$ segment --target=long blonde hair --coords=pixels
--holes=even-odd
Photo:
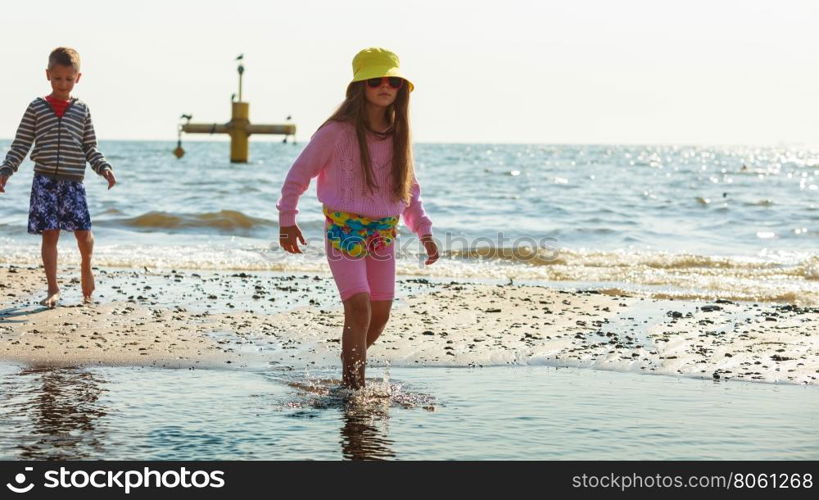
[[[351,82],[346,91],[346,98],[336,111],[324,122],[323,126],[332,121],[347,122],[354,125],[359,147],[363,177],[367,188],[372,192],[377,187],[372,169],[372,163],[366,141],[367,131],[381,137],[383,141],[391,136],[393,143],[393,152],[391,174],[393,191],[392,196],[394,200],[402,200],[408,204],[411,196],[410,191],[415,178],[410,140],[410,130],[408,110],[409,106],[409,90],[406,84],[399,89],[395,100],[386,110],[386,120],[389,125],[388,131],[384,135],[371,130],[366,109],[365,82]]]

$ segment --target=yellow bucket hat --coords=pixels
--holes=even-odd
[[[396,54],[383,48],[372,47],[361,50],[354,58],[352,63],[353,69],[353,78],[352,82],[364,81],[372,78],[389,77],[399,77],[403,79],[407,82],[410,91],[414,91],[414,86],[403,74],[400,69],[400,60]]]

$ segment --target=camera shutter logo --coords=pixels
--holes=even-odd
[[[11,483],[7,483],[6,485],[12,492],[17,493],[26,493],[30,491],[34,488],[34,484],[30,483],[25,486],[16,486]],[[22,485],[26,480],[26,475],[23,473],[19,473],[15,475],[15,480],[18,485]],[[29,472],[33,471],[33,467],[25,467],[25,471]]]

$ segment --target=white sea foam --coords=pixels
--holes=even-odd
[[[426,256],[406,252],[397,262],[398,275],[466,279],[565,282],[599,285],[632,293],[645,293],[659,297],[698,298],[718,298],[759,301],[781,301],[812,305],[819,304],[819,256],[796,252],[761,253],[757,256],[710,256],[661,252],[599,251],[561,249],[544,251],[491,250],[445,252],[441,259],[432,266],[422,265]],[[329,271],[323,249],[312,243],[299,255],[288,254],[276,247],[249,244],[246,240],[214,244],[204,243],[168,246],[158,245],[99,244],[95,251],[95,265],[122,268],[232,270],[325,273]],[[4,242],[0,264],[40,265],[39,245]],[[60,260],[65,263],[78,262],[79,256],[74,245],[61,244]]]

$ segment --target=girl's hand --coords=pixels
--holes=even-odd
[[[4,175],[0,175],[0,193],[1,193],[5,192],[4,188],[8,179],[8,177]]]
[[[108,169],[107,169],[103,172],[102,176],[108,181],[108,188],[109,190],[116,185],[117,181],[115,176],[112,170]]]
[[[437,245],[433,239],[431,235],[425,235],[420,239],[424,245],[428,258],[425,262],[425,265],[430,265],[437,261],[439,257],[438,249]]]
[[[280,227],[280,244],[281,248],[290,253],[302,253],[298,246],[298,241],[305,245],[307,244],[300,230],[297,225],[284,227]]]

